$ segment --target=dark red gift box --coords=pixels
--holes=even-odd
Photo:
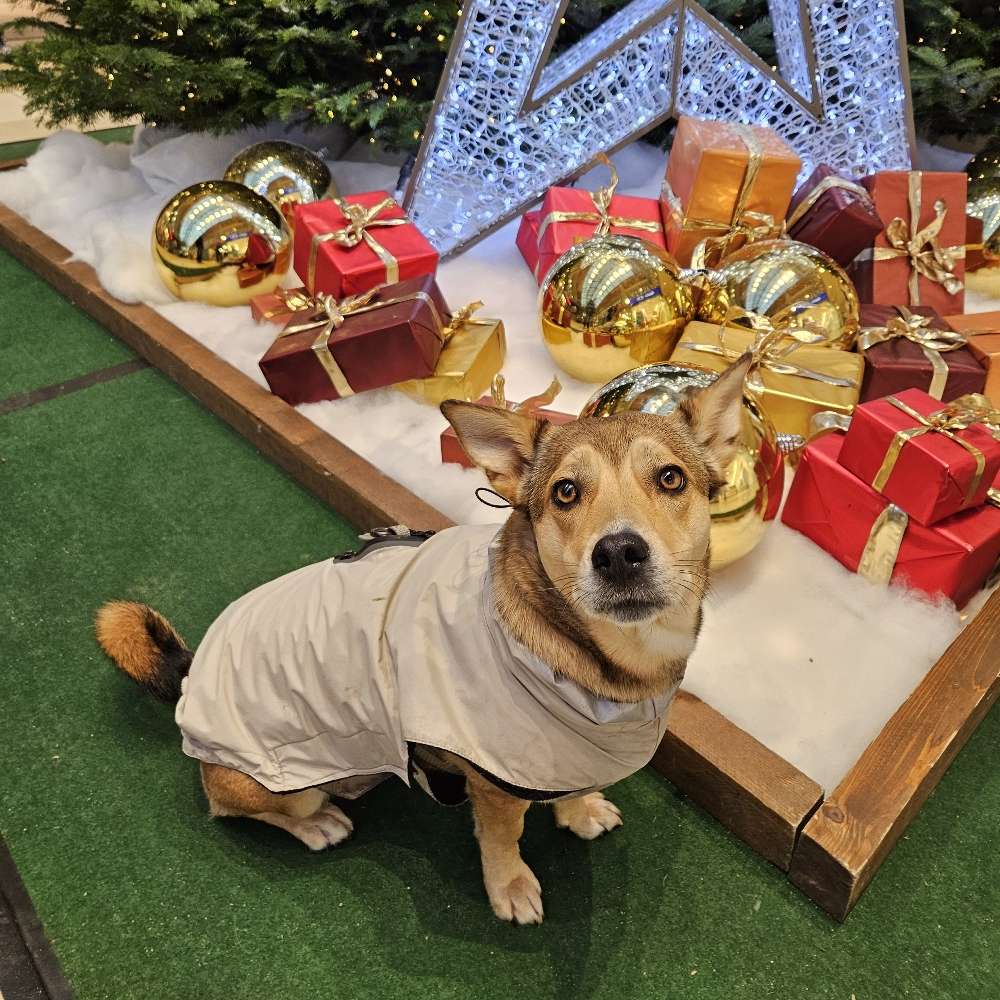
[[[467,468],[474,468],[475,464],[471,461],[462,445],[454,429],[450,425],[441,433],[441,450],[442,462],[462,465]],[[576,419],[575,415],[560,412],[542,408],[531,410],[531,415],[557,425],[571,422]],[[478,400],[479,405],[488,406],[496,406],[495,402],[491,396],[485,396]]]
[[[860,398],[864,402],[913,388],[929,391],[934,387],[934,365],[921,345],[902,337],[897,337],[874,345],[863,351],[865,366]],[[985,385],[986,371],[967,346],[958,349],[939,352],[941,361],[947,367],[947,376],[940,398],[945,402],[969,393],[982,392]],[[864,304],[861,308],[860,320],[862,331],[859,341],[863,344],[865,329],[885,327],[889,321],[904,314],[895,306]],[[912,314],[929,318],[932,329],[954,332],[952,326],[929,307],[904,307]]]
[[[841,465],[839,459],[844,436],[832,433],[813,440],[804,450],[783,510],[782,522],[806,535],[850,570],[859,573],[859,564],[865,563],[864,575],[884,583],[887,578],[933,595],[945,595],[960,608],[983,586],[1000,557],[1000,509],[990,505],[959,513],[929,528],[909,519],[894,561],[892,539],[894,525],[906,515]]]
[[[846,268],[862,250],[871,246],[875,238],[882,230],[882,222],[866,189],[861,185],[842,177],[832,167],[821,163],[796,192],[791,203],[788,216],[788,229],[790,238],[817,247]]]
[[[294,264],[296,272],[311,294],[331,294],[338,298],[361,293],[384,283],[391,284],[434,273],[438,263],[438,253],[388,194],[378,191],[348,196],[337,200],[322,200],[295,206]]]
[[[444,326],[450,313],[432,275],[382,287],[358,311],[349,312],[350,300],[341,303],[344,314],[339,327],[324,314],[295,315],[259,362],[271,391],[293,405],[332,399],[412,379],[431,377],[444,343]]]
[[[912,434],[922,424],[898,404],[904,405],[927,419],[945,410],[941,403],[918,389],[911,389],[886,398],[869,402],[856,407],[840,455],[841,464],[887,499],[895,503],[923,525],[931,525],[962,510],[980,506],[1000,469],[1000,442],[984,424],[978,423],[949,432],[955,437],[933,430]]]

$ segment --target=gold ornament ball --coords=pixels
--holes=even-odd
[[[585,382],[601,384],[619,374],[643,364],[667,358],[694,311],[693,291],[681,281],[679,265],[667,252],[643,240],[628,236],[606,235],[592,237],[571,247],[554,263],[542,283],[538,300],[543,339],[555,363],[570,375]]]
[[[238,153],[226,169],[223,179],[243,184],[279,208],[291,224],[295,205],[313,202],[337,193],[330,171],[321,157],[308,148],[291,142],[274,140],[256,143]]]
[[[734,325],[748,325],[746,321],[732,317],[732,309],[741,309],[767,317],[775,324],[821,333],[827,346],[847,350],[852,347],[860,327],[860,307],[856,289],[843,268],[823,252],[809,245],[786,239],[778,239],[751,243],[727,257],[716,271],[710,273],[706,290],[698,309],[699,318],[714,323],[730,322]]]
[[[718,569],[735,562],[753,550],[763,537],[767,515],[773,516],[784,484],[784,465],[774,428],[752,397],[744,395],[743,418],[737,454],[727,469],[726,484],[710,502],[711,530],[711,568]],[[581,412],[580,417],[604,417],[625,412],[641,412],[666,415],[673,411],[682,395],[690,389],[701,390],[712,384],[719,375],[705,369],[669,364],[650,364],[620,375],[595,393]]]
[[[183,189],[162,209],[153,228],[152,251],[155,266],[166,287],[179,299],[223,306],[246,305],[252,296],[274,292],[291,265],[291,233],[280,211],[264,198],[241,184],[229,181],[204,181]]]

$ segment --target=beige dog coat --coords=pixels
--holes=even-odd
[[[272,791],[285,792],[363,775],[395,774],[408,783],[409,743],[417,743],[452,751],[502,783],[550,797],[607,787],[647,764],[664,734],[666,714],[673,692],[637,703],[618,703],[599,698],[554,671],[504,631],[492,600],[489,567],[496,526],[448,528],[418,546],[397,544],[376,547],[354,561],[329,560],[302,568],[261,586],[230,605],[211,626],[197,650],[176,713],[187,755],[247,773]]]

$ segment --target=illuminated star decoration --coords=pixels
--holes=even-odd
[[[798,152],[805,177],[819,161],[855,176],[880,170],[910,168],[913,135],[901,0],[770,0],[780,76],[692,0],[636,0],[561,55],[546,63],[567,0],[467,0],[404,202],[410,215],[442,255],[461,249],[524,210],[550,187],[578,174],[600,154],[632,141],[667,118],[683,114],[771,126]]]

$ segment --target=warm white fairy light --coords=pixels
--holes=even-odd
[[[779,64],[787,89],[765,72],[731,33],[690,0],[636,0],[543,68],[533,93],[529,89],[551,33],[556,30],[567,0],[469,0],[452,42],[447,80],[407,194],[407,210],[438,249],[446,253],[461,247],[538,199],[548,186],[577,172],[600,152],[615,147],[669,115],[688,114],[773,126],[803,157],[803,175],[821,161],[855,175],[881,169],[906,168],[910,163],[910,105],[900,60],[902,23],[898,0],[770,0]],[[674,43],[683,18],[684,43],[674,80]],[[805,10],[811,32],[799,21]]]

